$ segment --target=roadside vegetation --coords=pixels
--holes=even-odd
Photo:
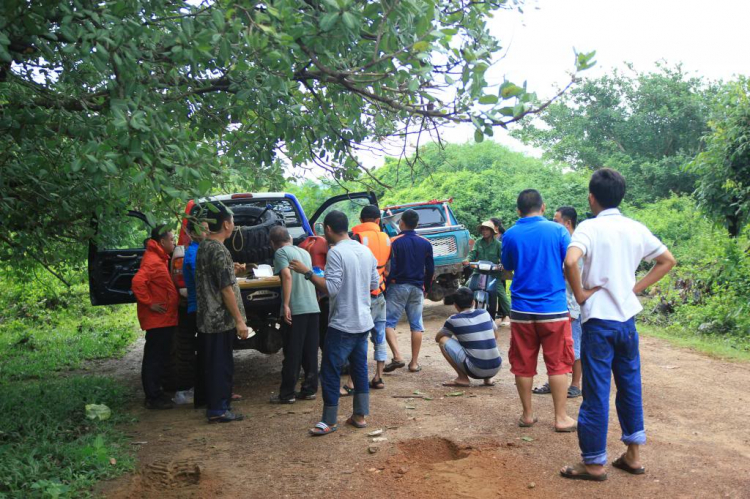
[[[125,389],[114,380],[90,374],[83,375],[72,371],[83,367],[86,361],[120,356],[138,335],[134,306],[91,307],[88,297],[88,287],[81,274],[71,279],[73,286],[69,289],[51,275],[41,270],[20,275],[7,268],[0,270],[0,311],[0,420],[0,497],[17,498],[84,497],[95,481],[116,476],[133,468],[134,461],[125,437],[116,425],[133,419],[124,412],[129,399]],[[112,417],[104,421],[86,419],[86,404],[104,404],[112,410]]]

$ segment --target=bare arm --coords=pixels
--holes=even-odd
[[[242,316],[239,310],[238,304],[237,304],[232,286],[227,286],[221,290],[222,299],[224,304],[236,322],[237,336],[243,339],[247,339],[248,335],[248,329]]]
[[[437,334],[434,341],[439,342],[442,337],[446,337],[450,338],[452,335],[447,332],[443,329],[441,329]]]
[[[659,256],[655,258],[655,264],[649,272],[640,280],[634,286],[633,291],[635,294],[639,294],[652,285],[660,280],[674,267],[677,262],[669,250],[667,250]]]
[[[592,295],[602,288],[598,287],[589,290],[583,289],[578,261],[583,256],[583,252],[579,247],[572,246],[568,248],[564,262],[565,276],[574,294],[577,303],[581,305]]]
[[[292,288],[292,277],[291,272],[288,267],[280,270],[280,275],[282,286],[282,296],[284,315],[284,319],[288,324],[292,323],[290,304],[290,300]]]
[[[318,291],[324,294],[328,294],[328,289],[326,279],[313,274],[310,280]],[[298,260],[292,260],[289,264],[289,269],[299,273],[304,274],[311,270],[306,267],[303,263]]]

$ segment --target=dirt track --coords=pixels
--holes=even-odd
[[[269,397],[278,387],[281,355],[265,356],[251,351],[236,354],[235,390],[246,398],[234,406],[247,420],[226,425],[207,425],[202,412],[186,407],[160,412],[146,411],[134,402],[133,410],[141,421],[129,430],[138,446],[139,472],[101,485],[97,491],[113,498],[385,497],[457,497],[486,498],[509,497],[715,497],[750,498],[750,366],[713,359],[649,338],[641,338],[646,424],[649,441],[642,454],[648,473],[637,478],[611,468],[607,483],[570,482],[557,476],[560,466],[578,461],[577,435],[553,433],[552,408],[550,396],[534,396],[540,422],[531,430],[515,425],[521,410],[512,376],[505,364],[494,388],[476,387],[464,391],[463,396],[446,397],[456,390],[440,386],[452,376],[432,337],[450,311],[446,306],[430,305],[425,310],[426,333],[421,362],[425,370],[413,375],[401,369],[385,377],[386,390],[373,392],[368,430],[357,430],[341,425],[338,433],[318,438],[307,437],[306,430],[319,420],[322,400],[279,407],[267,403]],[[124,359],[105,364],[98,370],[118,376],[133,386],[135,402],[140,400],[139,377],[141,342]],[[612,393],[608,450],[611,460],[623,451]],[[384,442],[373,443],[366,433],[383,428]],[[433,400],[393,398],[392,395],[412,395],[417,390]],[[344,419],[351,409],[351,399],[342,399],[340,417]],[[505,362],[509,331],[503,330],[501,350]],[[581,399],[568,401],[569,412],[575,417]],[[408,334],[399,334],[403,352],[408,350]],[[377,446],[378,452],[370,454],[369,446]]]

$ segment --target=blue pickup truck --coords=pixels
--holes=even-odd
[[[464,225],[459,224],[450,206],[453,200],[435,200],[383,207],[382,219],[384,231],[392,238],[399,233],[398,223],[404,211],[411,209],[419,213],[419,222],[416,232],[430,241],[433,247],[433,253],[435,264],[435,278],[427,298],[433,301],[442,301],[445,296],[453,293],[458,287],[463,274],[463,267],[462,262],[467,259],[470,249],[470,234]]]

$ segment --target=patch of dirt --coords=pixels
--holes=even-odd
[[[279,385],[282,354],[267,356],[254,352],[235,353],[235,391],[246,398],[232,405],[246,416],[245,422],[208,426],[203,412],[182,406],[169,411],[147,411],[141,406],[140,369],[142,341],[121,360],[91,365],[87,371],[114,375],[133,388],[133,413],[140,421],[126,430],[132,437],[139,461],[137,473],[100,485],[94,493],[121,499],[317,497],[356,498],[375,496],[402,498],[462,497],[483,498],[551,497],[643,498],[702,497],[750,498],[750,425],[748,421],[750,365],[713,359],[646,336],[641,339],[641,349],[647,443],[641,452],[648,474],[636,477],[610,468],[608,482],[592,483],[564,480],[558,474],[560,467],[580,461],[576,434],[554,434],[551,396],[533,396],[539,423],[531,428],[519,428],[520,402],[507,364],[508,328],[500,332],[504,365],[495,387],[447,388],[440,384],[454,377],[432,338],[452,309],[431,303],[425,308],[425,332],[419,374],[400,369],[384,377],[386,389],[371,391],[371,413],[367,430],[358,430],[342,424],[351,411],[351,398],[341,398],[339,430],[329,436],[312,438],[305,432],[317,422],[322,410],[322,398],[281,407],[267,403]],[[608,447],[610,461],[624,451],[615,409],[613,386]],[[403,352],[409,352],[408,325],[399,326],[399,342]],[[581,399],[569,399],[568,414],[576,418]],[[382,428],[384,441],[375,442],[366,434]],[[545,382],[547,376],[539,376],[535,383]],[[463,392],[462,396],[447,396],[457,391]]]
[[[469,456],[472,449],[472,446],[460,446],[452,441],[444,438],[434,437],[419,439],[409,440],[399,443],[398,448],[407,462],[418,464],[430,464],[458,460],[463,459]]]

